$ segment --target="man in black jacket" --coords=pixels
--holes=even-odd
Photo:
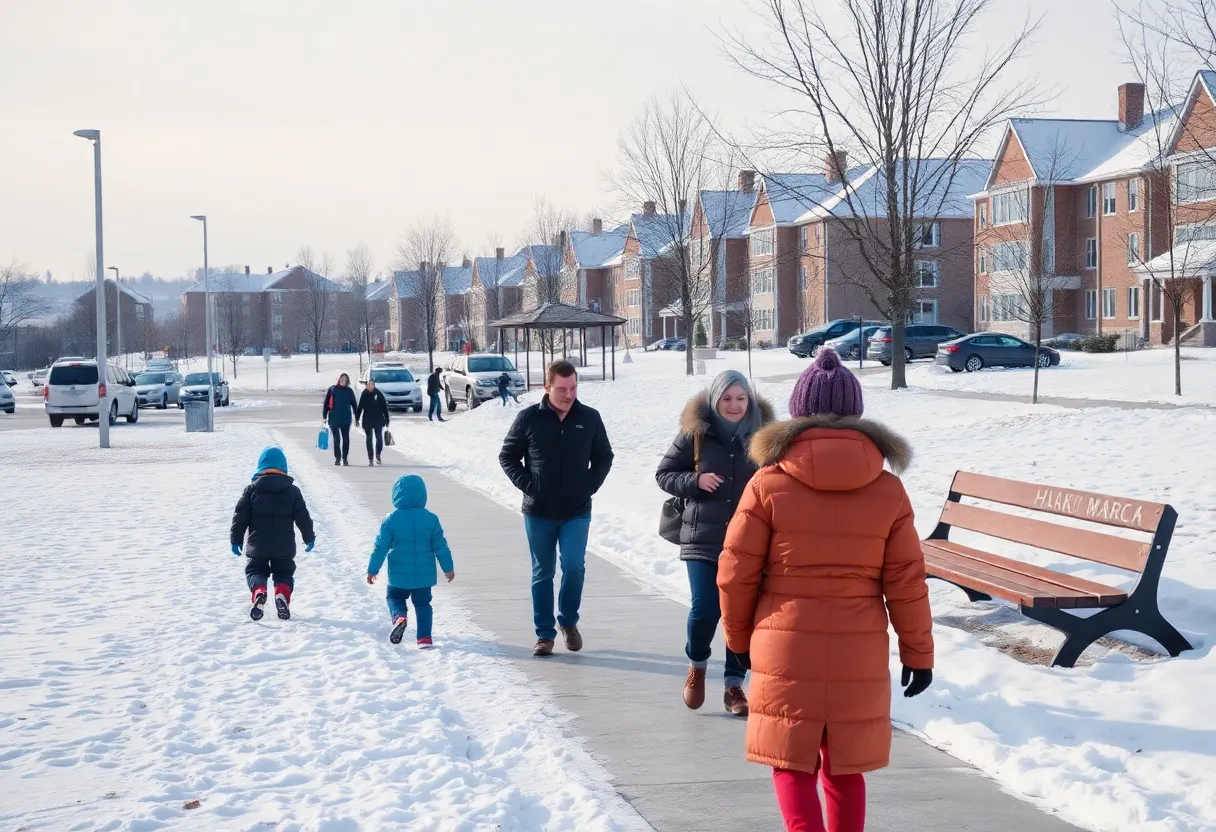
[[[522,508],[532,561],[532,596],[536,634],[535,656],[551,656],[559,625],[568,650],[579,651],[584,643],[577,627],[585,572],[585,556],[591,513],[591,498],[603,484],[612,466],[613,453],[599,412],[577,401],[577,376],[575,367],[565,360],[554,361],[546,371],[545,398],[520,412],[505,439],[499,461],[510,480],[524,495]],[[562,571],[555,623],[553,587],[559,548]]]
[[[298,527],[306,546],[305,551],[312,551],[315,541],[313,524],[301,491],[287,473],[287,463],[284,452],[276,447],[268,447],[261,453],[253,480],[244,490],[236,506],[230,530],[230,541],[233,554],[247,556],[245,572],[253,603],[250,613],[251,618],[260,621],[267,598],[267,582],[273,574],[275,585],[275,601],[279,619],[290,619],[289,605],[294,584],[296,544],[294,527]]]
[[[441,367],[435,367],[427,380],[427,393],[429,400],[428,421],[437,419],[440,423],[446,421],[442,415],[442,408],[439,395],[441,388],[440,378],[441,372]]]

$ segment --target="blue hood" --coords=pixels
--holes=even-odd
[[[397,509],[404,509],[425,508],[427,501],[426,487],[422,478],[416,475],[407,475],[399,478],[393,487],[392,498],[393,505]]]
[[[278,447],[271,446],[264,449],[261,453],[258,460],[256,471],[253,477],[255,479],[267,470],[273,469],[283,472],[284,474],[288,473],[287,461],[284,452]]]

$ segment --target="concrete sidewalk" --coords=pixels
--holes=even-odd
[[[613,785],[654,829],[666,832],[769,832],[783,829],[772,791],[770,769],[745,762],[743,751],[744,721],[725,714],[721,704],[721,636],[715,645],[705,707],[694,713],[686,709],[680,696],[687,665],[683,650],[686,609],[633,579],[612,564],[589,553],[581,626],[587,646],[578,655],[559,650],[552,659],[534,659],[530,590],[530,562],[520,514],[450,480],[431,467],[412,465],[404,456],[386,449],[385,466],[373,469],[358,463],[331,472],[348,483],[375,513],[390,511],[390,484],[403,473],[419,473],[428,483],[429,507],[440,516],[453,551],[458,579],[445,593],[452,592],[494,640],[478,648],[511,659],[573,717],[566,727],[613,776]],[[870,831],[885,832],[916,830],[972,830],[976,832],[1061,832],[1075,828],[1005,793],[973,769],[907,734],[896,732],[892,767],[868,776]],[[313,446],[316,429],[283,426],[279,431],[308,450]],[[486,469],[487,477],[502,476],[495,460]],[[440,646],[445,636],[441,618],[435,628]]]

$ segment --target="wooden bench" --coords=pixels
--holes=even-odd
[[[1160,613],[1157,596],[1159,581],[1177,518],[1172,506],[1046,486],[958,471],[935,530],[923,544],[928,576],[959,586],[973,602],[997,597],[1020,605],[1023,615],[1062,631],[1067,637],[1053,660],[1053,666],[1072,667],[1086,648],[1099,638],[1119,630],[1137,631],[1158,641],[1172,657],[1193,647]],[[1106,585],[990,553],[948,540],[952,527],[1138,573],[1141,577],[1130,593]],[[1070,525],[1064,525],[962,502],[965,497],[1137,532],[1152,539],[1143,541]],[[1086,618],[1068,611],[1101,609]]]

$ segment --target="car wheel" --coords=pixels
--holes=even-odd
[[[450,387],[445,387],[445,392],[446,404],[448,412],[455,412],[457,404],[452,395]]]
[[[111,403],[108,419],[108,423],[111,427],[117,424],[118,416],[118,405],[116,400]]]
[[[58,428],[62,426],[64,420],[63,416],[50,415],[49,418],[50,425],[54,428]]]
[[[914,360],[914,354],[911,348],[904,348],[905,363],[910,362]]]
[[[133,404],[131,413],[125,417],[128,424],[133,424],[137,423],[139,416],[139,409],[138,402]]]
[[[184,409],[184,404],[183,402],[179,400],[177,407],[180,411]]]
[[[1046,353],[1040,353],[1038,360],[1038,366],[1041,368],[1046,368],[1051,366],[1051,356]]]
[[[883,366],[887,366],[887,367],[891,366],[892,362],[888,360],[880,360],[880,362]]]
[[[417,405],[412,408],[413,412],[416,413],[421,413],[423,409],[421,405]]]
[[[167,409],[168,403],[167,395],[163,394],[158,408],[162,410]]]
[[[86,421],[86,417],[74,417],[74,421],[76,425],[84,425]]]
[[[466,388],[466,405],[469,410],[476,409],[481,403],[474,393],[473,388]]]
[[[967,372],[975,372],[983,369],[984,363],[981,357],[977,355],[971,355],[966,361],[964,367]]]
[[[852,360],[858,360],[860,357],[860,350],[859,346],[855,345],[849,349],[848,357]]]

